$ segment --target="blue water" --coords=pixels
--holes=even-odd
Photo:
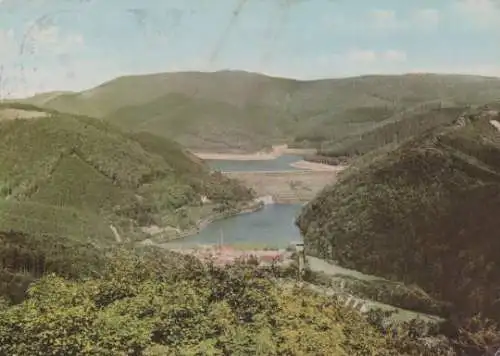
[[[219,244],[222,236],[224,245],[239,244],[249,244],[264,245],[272,247],[286,248],[291,242],[302,240],[300,233],[294,222],[302,207],[300,204],[272,204],[265,206],[262,210],[252,213],[243,214],[221,220],[215,221],[195,235],[168,244],[171,245],[181,245],[183,246],[197,244]]]
[[[290,155],[284,155],[272,160],[248,160],[244,161],[228,160],[205,160],[213,170],[217,170],[225,172],[234,171],[283,171],[298,170],[290,165],[290,164],[304,159],[300,156]]]

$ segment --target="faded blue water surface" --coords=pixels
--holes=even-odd
[[[272,160],[206,160],[207,164],[214,170],[217,170],[225,172],[234,171],[292,171],[298,169],[289,165],[292,163],[302,160],[302,156],[290,155],[284,155]]]
[[[205,228],[201,230],[199,234],[192,236],[173,242],[168,245],[181,245],[183,246],[197,244],[219,244],[223,235],[223,242],[225,245],[238,244],[249,244],[264,245],[272,247],[286,247],[293,241],[302,240],[299,231],[294,222],[301,209],[302,205],[298,204],[272,204],[266,206],[261,210],[256,212],[239,215],[225,219],[215,221]]]

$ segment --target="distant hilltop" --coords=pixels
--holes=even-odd
[[[348,136],[361,135],[370,131],[380,123],[412,110],[425,111],[439,103],[445,107],[483,104],[500,98],[500,79],[496,78],[466,75],[420,73],[400,75],[370,75],[336,79],[300,80],[274,77],[242,71],[220,71],[216,72],[183,72],[125,76],[111,80],[91,89],[80,92],[54,92],[41,94],[20,101],[63,112],[99,118],[131,131],[146,131],[168,138],[174,139],[193,150],[244,151],[256,151],[275,143],[288,143],[292,146],[314,148],[328,147]]]

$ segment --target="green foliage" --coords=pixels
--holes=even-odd
[[[256,195],[254,191],[245,187],[242,183],[237,180],[228,178],[219,172],[213,172],[211,175],[212,179],[204,182],[204,190],[206,193],[207,198],[217,203],[230,202],[234,202],[240,200],[247,200],[252,198]]]
[[[322,156],[342,158],[360,156],[389,144],[399,144],[410,138],[423,133],[433,128],[454,122],[456,118],[464,109],[463,107],[442,108],[426,107],[428,106],[414,110],[402,112],[388,118],[378,123],[372,129],[362,132],[353,134],[333,143],[324,143],[318,153]]]
[[[132,139],[140,143],[143,148],[147,151],[161,156],[166,161],[167,161],[177,174],[184,177],[193,175],[198,176],[206,172],[207,168],[201,160],[174,141],[165,139],[161,137],[148,132],[138,132],[130,135]]]
[[[99,275],[104,266],[104,252],[100,250],[93,244],[49,235],[32,234],[28,235],[11,231],[0,233],[0,298],[4,297],[13,302],[18,302],[24,299],[24,294],[28,285],[35,280],[48,273],[56,273],[63,277],[75,279]]]
[[[156,133],[171,139],[175,139],[191,148],[203,148],[207,144],[213,148],[222,148],[259,149],[265,146],[267,142],[282,138],[282,128],[285,118],[283,114],[270,108],[247,105],[244,110],[233,103],[218,102],[177,94],[169,94],[144,104],[133,106],[124,106],[103,118],[107,121],[131,131],[144,131]],[[143,117],[141,121],[137,121],[139,117]]]
[[[337,261],[342,265],[368,273],[420,286],[433,297],[453,303],[453,314],[458,312],[469,316],[481,312],[499,322],[498,291],[494,282],[500,275],[496,252],[498,243],[496,232],[500,228],[497,216],[500,211],[499,189],[500,185],[500,133],[488,122],[492,118],[487,111],[467,112],[456,126],[445,127],[410,139],[394,149],[379,153],[343,175],[338,183],[327,188],[306,206],[298,222],[310,253]]]
[[[161,225],[167,216],[177,216],[177,210],[182,208],[187,216],[184,226],[190,228],[197,220],[190,218],[191,210],[198,210],[202,196],[214,197],[214,201],[235,204],[253,199],[253,193],[236,182],[220,176],[213,176],[204,163],[175,143],[148,133],[129,135],[105,122],[90,118],[57,113],[50,110],[45,118],[21,119],[0,122],[0,229],[69,236],[84,239],[90,236],[96,240],[114,238],[109,225],[115,226],[121,234],[132,238],[142,236],[139,227],[154,224]]]
[[[85,211],[70,207],[63,207],[35,202],[27,201],[17,201],[13,199],[7,200],[0,200],[0,231],[5,231],[14,230],[37,235],[42,234],[52,236],[55,238],[62,236],[84,242],[91,240],[92,241],[104,245],[114,242],[114,237],[109,227],[103,219],[97,212]]]
[[[449,303],[443,303],[432,298],[422,290],[416,286],[407,286],[400,282],[384,280],[385,279],[364,280],[346,275],[341,275],[333,277],[321,272],[312,272],[306,265],[306,270],[304,274],[304,280],[315,285],[321,285],[334,288],[358,297],[364,299],[375,301],[403,309],[436,316],[438,315],[446,317],[449,313],[450,309]]]
[[[23,101],[64,112],[102,118],[133,132],[146,131],[163,137],[172,138],[189,148],[226,150],[231,149],[255,150],[264,147],[271,142],[289,142],[295,146],[320,148],[326,145],[326,149],[349,136],[362,134],[376,128],[385,121],[412,110],[431,107],[461,106],[465,104],[481,104],[497,99],[500,94],[500,80],[474,76],[432,74],[392,76],[373,75],[349,78],[307,81],[269,77],[258,74],[234,71],[223,71],[214,73],[166,73],[123,77],[115,79],[83,93],[47,93]]]
[[[117,251],[109,256],[100,276],[82,280],[70,280],[49,274],[32,284],[29,289],[27,299],[16,305],[0,307],[0,353],[28,355],[236,355],[415,355],[417,353],[402,353],[398,351],[410,338],[389,337],[359,314],[341,307],[336,301],[293,286],[288,282],[277,284],[272,270],[259,269],[254,266],[237,264],[222,268],[211,265],[203,265],[190,257],[147,248],[135,252]]]
[[[187,205],[195,205],[200,203],[200,197],[192,186],[176,179],[164,179],[140,188],[138,193],[145,198],[155,202],[155,210],[159,211],[174,210]]]

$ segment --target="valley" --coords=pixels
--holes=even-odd
[[[25,103],[4,103],[0,112],[1,159],[0,188],[0,236],[5,242],[1,281],[8,303],[22,303],[33,284],[50,282],[49,273],[56,273],[81,288],[91,288],[77,278],[95,278],[106,264],[122,264],[104,278],[116,279],[123,267],[128,280],[134,268],[126,264],[145,253],[145,273],[165,273],[167,267],[153,264],[167,256],[179,266],[168,265],[169,272],[190,280],[192,288],[199,288],[195,274],[204,273],[209,281],[220,272],[230,278],[240,273],[267,274],[266,280],[283,293],[292,293],[293,298],[325,298],[336,305],[328,310],[338,310],[342,320],[351,313],[371,326],[362,330],[406,328],[418,324],[419,334],[400,336],[414,345],[426,338],[449,345],[440,330],[449,324],[458,307],[470,313],[480,310],[493,317],[495,310],[488,301],[494,294],[483,282],[471,287],[442,283],[447,289],[428,281],[449,276],[436,261],[430,272],[420,264],[422,259],[441,258],[456,247],[452,244],[443,251],[417,244],[426,236],[438,236],[428,214],[439,224],[449,224],[449,236],[471,233],[477,215],[464,213],[454,202],[484,202],[495,212],[497,201],[486,194],[496,187],[497,177],[498,112],[489,106],[442,108],[383,122],[358,137],[355,130],[343,142],[346,151],[328,151],[266,141],[266,149],[216,148],[204,144],[201,151],[147,131],[133,132],[100,119],[31,106]],[[497,269],[487,254],[475,255],[459,246],[458,259],[476,261],[478,267],[489,270],[488,280],[493,281]],[[301,281],[297,284],[296,255],[288,249],[293,241],[304,241],[306,250],[306,267]],[[454,231],[444,207],[465,217],[460,234]],[[322,163],[325,158],[349,158],[336,165]],[[277,265],[261,263],[279,255],[282,261]],[[465,290],[465,297],[456,298],[448,290]],[[412,272],[401,273],[410,262],[419,267]],[[487,294],[479,305],[473,296],[481,291]],[[399,231],[407,238],[399,244],[393,234]],[[218,269],[204,272],[212,258]],[[491,227],[496,223],[483,215],[481,219]],[[110,261],[106,251],[115,251],[119,254]],[[453,258],[447,257],[443,264],[456,266]],[[466,189],[454,191],[457,181]],[[74,251],[61,257],[60,250]],[[187,268],[181,261],[192,258]],[[77,269],[88,262],[80,275]],[[476,268],[466,272],[474,277]],[[418,232],[411,226],[418,221]],[[259,281],[252,277],[248,283]]]
[[[496,0],[445,0],[440,2],[295,0],[178,1],[0,0],[0,356],[500,356],[500,103],[500,48],[497,41],[500,5]]]
[[[242,154],[220,153],[210,157],[209,166],[213,168],[219,168],[223,161],[225,170],[222,174],[231,179],[235,179],[254,190],[266,204],[261,210],[214,221],[195,234],[160,245],[164,248],[192,256],[205,261],[213,259],[215,263],[225,265],[243,258],[256,258],[262,263],[270,263],[271,259],[267,258],[272,256],[285,266],[296,261],[288,250],[294,242],[301,241],[302,237],[295,223],[303,207],[328,185],[335,184],[337,173],[348,167],[308,163],[313,168],[309,170],[287,170],[302,161],[295,161],[299,157],[276,154],[272,159],[268,157],[258,160],[259,154]],[[430,314],[437,311],[423,305],[433,299],[423,292],[418,293],[409,286],[341,267],[337,264],[307,255],[306,262],[310,273],[319,276],[321,282],[319,287],[317,280],[306,287],[322,294],[339,297],[342,304],[349,308],[365,313],[375,310],[382,310],[392,313],[390,320],[394,323],[415,320],[424,320],[433,324],[443,322],[442,318]],[[250,162],[254,171],[250,171],[241,161]],[[416,310],[408,310],[410,305],[420,305]]]

